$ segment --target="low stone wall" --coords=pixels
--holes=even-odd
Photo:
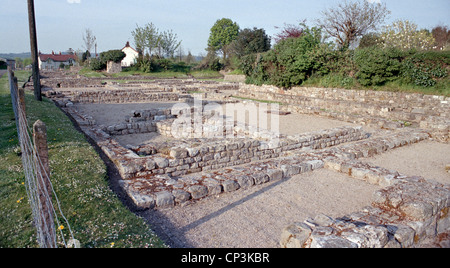
[[[245,82],[246,78],[246,76],[244,75],[225,75],[224,77],[224,81],[229,82],[241,82],[241,83]]]
[[[365,90],[354,90],[319,88],[305,88],[299,87],[289,90],[285,90],[272,86],[260,86],[240,84],[239,95],[244,97],[282,102],[281,109],[292,112],[310,114],[316,114],[330,117],[345,121],[386,129],[395,129],[407,127],[412,125],[430,130],[430,134],[436,139],[443,142],[450,142],[450,97],[436,96],[419,94]]]
[[[308,133],[303,135],[296,140],[291,140],[287,138],[281,138],[277,144],[271,144],[270,141],[261,141],[250,138],[222,139],[208,141],[207,139],[186,141],[180,144],[180,142],[169,143],[165,145],[164,150],[158,152],[158,147],[151,144],[133,148],[133,151],[138,154],[144,152],[151,152],[151,156],[135,158],[125,158],[122,162],[127,163],[127,167],[122,168],[122,176],[127,179],[136,177],[147,176],[154,174],[166,174],[170,176],[178,176],[190,173],[220,169],[226,167],[239,165],[256,161],[278,157],[285,152],[298,149],[309,150],[330,147],[345,142],[359,140],[369,137],[360,127],[342,127],[334,129],[313,133]],[[155,164],[149,164],[154,160]]]
[[[348,174],[354,178],[365,180],[370,183],[385,187],[374,193],[374,201],[372,205],[361,210],[335,219],[325,215],[319,215],[312,219],[308,219],[304,222],[294,223],[283,229],[280,240],[280,246],[287,248],[398,248],[407,248],[412,247],[428,238],[433,238],[448,231],[450,227],[450,186],[425,180],[425,178],[405,176],[397,172],[385,169],[355,160],[348,161],[334,160],[325,160],[324,167]]]
[[[178,101],[180,96],[176,93],[146,93],[141,90],[108,90],[106,91],[102,90],[100,91],[82,91],[74,92],[70,98],[74,103],[120,103],[141,102],[150,101],[148,102],[156,101],[160,102],[165,101]]]
[[[125,122],[113,125],[103,127],[102,130],[111,135],[125,135],[132,134],[145,133],[158,132],[157,123],[174,117],[171,113],[171,109],[152,109],[148,110],[137,110],[132,112],[132,115],[126,118]]]

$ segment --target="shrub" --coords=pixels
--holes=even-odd
[[[410,56],[405,60],[404,65],[404,71],[403,76],[410,82],[416,85],[426,87],[430,87],[435,85],[438,80],[444,78],[448,76],[448,67],[450,64],[450,51],[444,51],[440,52],[436,51],[428,51],[414,54]]]
[[[90,61],[90,68],[93,70],[97,71],[102,70],[106,68],[106,63],[102,61],[101,60],[96,58],[92,58]]]
[[[126,56],[126,55],[123,51],[119,50],[108,50],[110,51],[102,52],[100,55],[100,60],[104,62],[112,61],[116,63],[120,63]]]
[[[387,82],[395,80],[401,74],[402,66],[401,62],[404,58],[406,53],[398,49],[393,48],[387,49],[383,49],[375,47],[368,48],[360,49],[355,50],[354,60],[358,70],[356,77],[361,85],[366,86],[379,86],[384,84]]]
[[[261,54],[254,54],[246,56],[242,58],[241,68],[246,75],[253,76],[249,79],[260,84],[265,83],[272,84],[281,87],[289,88],[295,85],[299,85],[307,79],[313,72],[316,65],[314,56],[314,52],[320,44],[321,36],[320,29],[314,28],[310,29],[306,28],[303,35],[298,38],[288,38],[279,42],[271,51]]]

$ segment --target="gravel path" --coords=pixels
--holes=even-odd
[[[279,246],[279,240],[282,229],[293,222],[304,220],[322,213],[335,218],[356,211],[365,206],[371,205],[372,194],[379,187],[324,169],[315,171],[295,176],[290,179],[262,185],[206,199],[184,206],[178,206],[172,209],[164,210],[150,210],[143,212],[141,216],[147,219],[161,238],[172,247],[207,248],[274,248]]]

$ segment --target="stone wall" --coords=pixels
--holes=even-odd
[[[159,146],[156,144],[150,144],[132,148],[134,153],[141,155],[141,157],[134,157],[123,159],[123,163],[129,167],[122,168],[122,174],[123,178],[131,178],[151,175],[154,174],[166,174],[170,176],[177,176],[192,173],[219,169],[226,167],[239,165],[256,161],[278,157],[288,151],[300,149],[309,150],[324,148],[340,144],[346,142],[364,139],[369,136],[359,127],[342,127],[338,128],[314,133],[308,133],[304,134],[296,140],[292,140],[287,138],[281,138],[277,144],[271,143],[271,141],[263,141],[250,138],[222,139],[208,139],[180,141],[176,141]],[[150,156],[145,156],[145,152],[150,152]],[[157,164],[162,161],[165,162],[161,165]],[[154,161],[155,165],[149,163]],[[162,157],[167,160],[161,160]],[[130,151],[127,155],[131,155]]]
[[[118,63],[112,61],[108,61],[107,64],[107,73],[113,74],[116,73],[120,73],[122,71],[122,67],[120,62]]]
[[[125,122],[103,127],[101,129],[110,135],[123,135],[143,133],[147,133],[158,132],[157,123],[174,117],[171,113],[171,109],[152,109],[148,110],[138,110],[132,111],[132,114],[126,118]]]
[[[430,134],[436,139],[443,142],[449,142],[450,118],[450,97],[406,93],[364,90],[353,90],[318,88],[305,88],[299,87],[288,90],[284,90],[273,86],[259,86],[240,84],[239,95],[243,97],[281,102],[285,104],[280,109],[291,112],[322,115],[346,121],[386,129],[397,129],[412,126],[430,130]]]
[[[51,98],[62,107],[66,106],[69,103],[122,103],[145,102],[171,102],[180,100],[180,94],[169,92],[155,92],[135,89],[115,90],[81,90],[65,91],[49,91],[45,92],[46,96]]]

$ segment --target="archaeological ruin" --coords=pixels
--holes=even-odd
[[[204,199],[235,193],[274,182],[282,183],[294,176],[327,170],[334,174],[375,186],[371,204],[353,212],[335,217],[322,214],[292,222],[279,229],[278,242],[280,247],[413,247],[423,241],[450,232],[450,157],[431,153],[432,160],[423,173],[411,167],[403,171],[373,162],[384,160],[378,158],[403,149],[408,150],[420,144],[440,147],[450,153],[450,97],[411,93],[302,87],[283,89],[272,86],[258,86],[235,82],[219,82],[214,80],[186,79],[158,79],[142,76],[89,78],[62,72],[44,72],[42,80],[45,95],[75,120],[83,132],[93,140],[116,166],[122,178],[120,185],[138,208],[143,209],[167,210],[190,205]],[[421,162],[429,157],[423,153]]]

